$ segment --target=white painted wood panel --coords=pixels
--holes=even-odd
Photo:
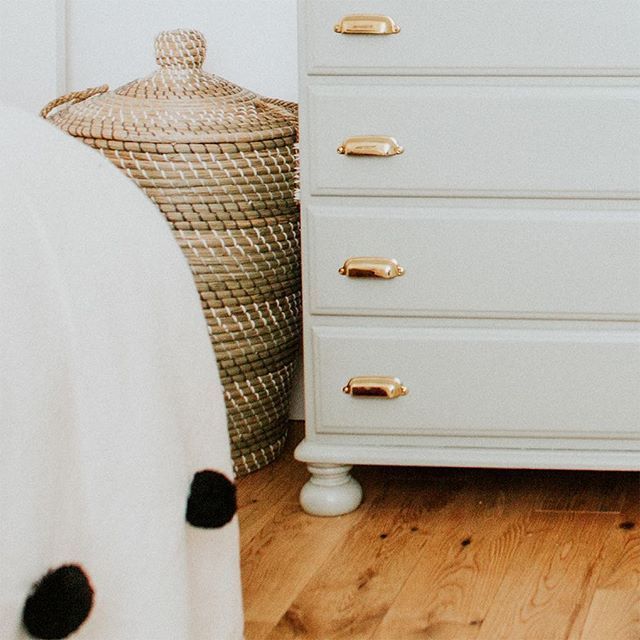
[[[521,437],[640,437],[640,331],[632,328],[605,330],[599,328],[533,329],[529,328],[429,327],[412,329],[389,323],[382,327],[312,326],[310,336],[314,369],[315,433],[326,433],[407,435],[411,434],[512,436]],[[343,393],[342,388],[351,377],[365,375],[396,376],[409,388],[409,395],[391,400],[355,398]]]
[[[307,33],[307,52],[306,69],[312,74],[388,74],[575,75],[640,75],[640,0],[543,0],[396,0],[307,0],[301,3],[301,20]],[[342,35],[334,32],[334,26],[344,16],[353,13],[368,13],[388,15],[402,28],[398,34],[389,36]]]
[[[309,154],[302,171],[312,195],[410,195],[433,196],[622,198],[640,198],[640,83],[600,86],[594,81],[588,85],[558,81],[545,83],[494,79],[448,81],[444,80],[384,78],[374,83],[369,79],[351,78],[327,81],[316,79],[307,89],[306,118],[303,123],[304,153]],[[395,137],[405,150],[402,155],[387,157],[345,156],[336,151],[348,136],[382,135]]]
[[[521,447],[519,441],[506,439],[497,446],[489,447],[480,442],[475,446],[468,446],[460,442],[454,442],[448,446],[435,446],[428,443],[408,445],[401,441],[371,445],[362,442],[358,444],[346,444],[342,442],[331,445],[306,438],[295,451],[295,459],[316,464],[335,464],[337,460],[342,464],[457,467],[476,467],[577,470],[616,470],[637,471],[640,466],[640,450],[637,445],[630,449],[608,448],[609,441],[596,441],[600,449],[582,448],[588,440],[575,441],[575,446],[570,448],[560,448],[546,441],[543,446]]]
[[[308,463],[312,477],[303,490],[302,508],[335,516],[357,506],[348,464],[395,464],[639,470],[640,464],[640,0],[299,0],[301,175],[304,270],[306,436],[295,456]],[[387,281],[350,280],[337,274],[346,258],[369,255],[394,258],[406,269],[404,276]],[[351,377],[372,375],[399,377],[410,394],[393,400],[354,398],[342,392]],[[342,16],[355,13],[389,14],[401,27],[393,36],[341,36],[332,29]],[[336,151],[352,136],[393,136],[405,152],[388,158],[344,155]],[[337,495],[348,507],[335,507]]]
[[[384,205],[373,206],[310,204],[305,210],[307,225],[306,259],[310,281],[308,298],[313,314],[488,316],[493,317],[524,317],[529,316],[640,319],[640,211],[616,210],[614,206],[594,211],[561,208],[533,209],[515,205],[505,208],[447,208],[421,203],[411,206],[386,201]],[[345,277],[337,272],[345,260],[354,256],[378,256],[396,259],[405,270],[405,275],[389,280]]]

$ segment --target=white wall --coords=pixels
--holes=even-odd
[[[64,76],[64,0],[0,0],[0,100],[10,103],[30,111],[37,112],[46,102],[65,91]]]
[[[178,28],[196,28],[204,34],[209,45],[205,69],[265,95],[295,100],[297,96],[296,0],[66,0],[67,85],[71,91],[106,83],[112,88],[153,72],[155,68],[153,41],[159,31]]]
[[[0,0],[0,98],[36,113],[48,101],[63,93],[106,83],[115,88],[129,81],[152,73],[155,68],[153,41],[159,31],[183,27],[197,29],[203,32],[208,42],[208,57],[204,68],[265,95],[293,100],[297,100],[296,0]]]

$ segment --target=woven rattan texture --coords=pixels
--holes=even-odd
[[[280,453],[287,433],[289,398],[299,346],[301,323],[299,212],[295,199],[297,115],[295,104],[264,98],[200,70],[205,55],[204,38],[196,32],[180,31],[160,34],[156,42],[156,58],[161,66],[154,76],[126,85],[112,94],[101,88],[73,94],[71,101],[76,103],[49,115],[50,105],[42,111],[59,127],[94,147],[140,186],[162,211],[191,267],[216,354],[224,389],[233,459],[237,476],[265,466]],[[60,98],[53,107],[65,103]]]

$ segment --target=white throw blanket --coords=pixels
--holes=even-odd
[[[188,267],[159,211],[138,188],[97,153],[33,116],[0,106],[0,460],[0,640],[30,638],[22,626],[22,609],[33,584],[49,570],[65,564],[79,564],[90,578],[95,594],[92,612],[72,638],[82,640],[240,640],[242,623],[237,518],[216,529],[195,528],[184,521],[192,474],[210,468],[233,479],[221,386],[200,304]]]

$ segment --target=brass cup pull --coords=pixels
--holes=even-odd
[[[334,29],[336,33],[348,35],[392,35],[400,32],[400,28],[391,17],[382,15],[347,15],[341,19],[339,23],[335,25]]]
[[[385,136],[355,136],[347,138],[337,149],[338,154],[351,155],[387,157],[402,154],[404,150],[393,137]]]
[[[398,378],[392,377],[370,376],[352,377],[341,390],[346,394],[357,397],[393,399],[404,396],[408,394],[408,389],[402,384]]]
[[[405,275],[405,269],[399,265],[395,259],[379,257],[351,257],[344,262],[343,266],[338,269],[339,274],[352,278],[368,278],[391,279]]]

